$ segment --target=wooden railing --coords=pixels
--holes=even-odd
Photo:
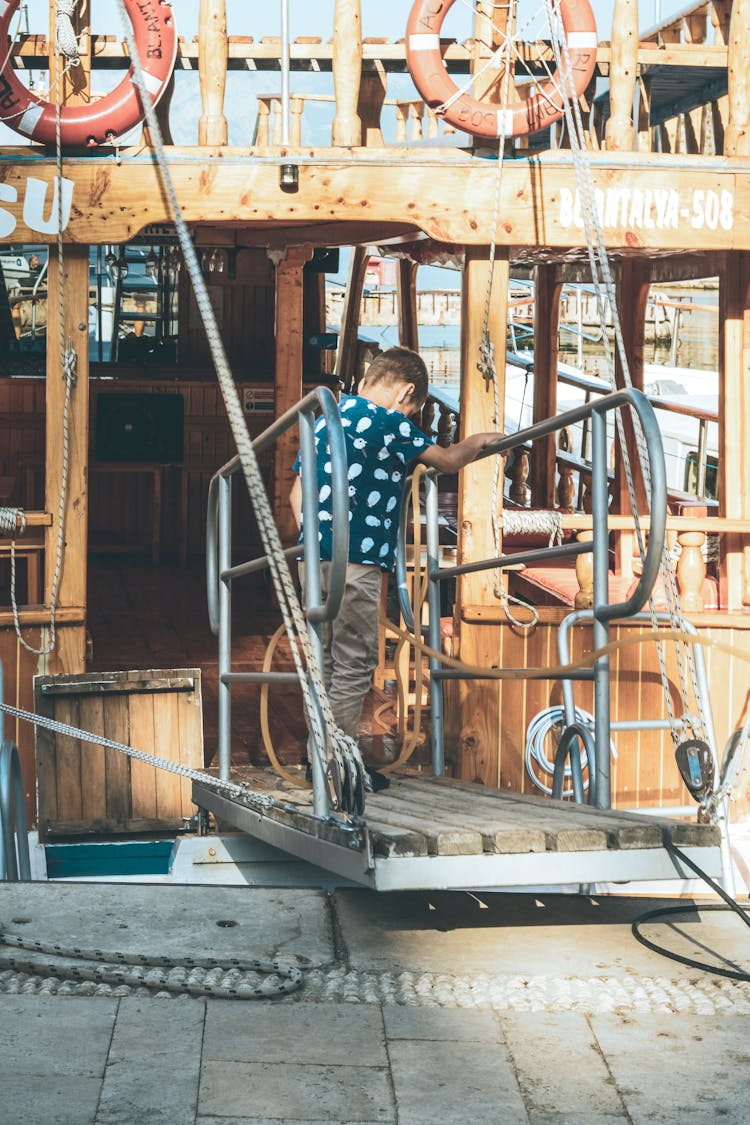
[[[603,137],[592,136],[592,141],[614,151],[648,146],[648,121],[643,107],[648,105],[648,84],[641,72],[653,65],[677,65],[699,69],[707,66],[728,67],[728,94],[721,98],[707,94],[720,121],[724,155],[747,155],[750,145],[748,84],[750,79],[750,0],[705,0],[687,7],[639,38],[637,0],[615,0],[612,28],[599,27],[598,74],[609,78],[611,112]],[[382,144],[381,111],[386,100],[388,71],[404,71],[405,57],[404,28],[396,27],[394,40],[370,39],[362,37],[362,0],[335,0],[332,36],[328,42],[317,36],[300,37],[289,44],[290,68],[327,71],[333,74],[335,107],[331,144],[346,147]],[[282,43],[278,36],[227,36],[226,0],[200,0],[199,36],[179,39],[177,68],[199,70],[202,111],[198,128],[198,144],[221,145],[227,144],[227,123],[224,108],[227,70],[277,69],[281,65]],[[441,45],[446,65],[453,74],[465,75],[490,51],[478,36],[463,43],[446,38]],[[49,65],[50,41],[46,35],[18,35],[11,52],[18,66],[43,70]],[[90,34],[92,70],[126,67],[128,61],[119,36]],[[421,114],[416,99],[398,102],[399,129],[419,140]],[[531,64],[549,63],[550,47],[542,43],[518,44],[518,55]],[[641,83],[640,122],[632,121],[636,84]],[[434,137],[437,121],[428,116],[422,136]],[[167,119],[168,97],[161,106],[162,118]],[[288,108],[292,119],[299,110],[299,102]],[[259,120],[257,132],[261,138],[267,123]],[[269,144],[277,143],[269,123]],[[552,144],[563,133],[553,130]],[[89,16],[80,16],[85,28]]]

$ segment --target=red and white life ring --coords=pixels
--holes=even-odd
[[[98,100],[85,105],[61,107],[61,140],[65,146],[91,146],[109,143],[141,122],[145,115],[135,83],[131,66],[127,74],[115,88]],[[134,36],[147,88],[155,104],[159,100],[171,76],[176,58],[177,38],[171,4],[165,0],[124,0],[134,31]],[[44,144],[56,144],[56,106],[40,98],[19,81],[9,57],[0,76],[0,120],[17,132]],[[10,22],[21,0],[0,0],[0,44],[7,42]]]
[[[475,136],[489,138],[519,136],[539,131],[563,116],[564,108],[553,81],[547,81],[528,99],[507,109],[475,99],[467,93],[462,94],[440,115],[453,126]],[[428,106],[437,110],[457,94],[458,88],[449,75],[440,49],[440,32],[444,19],[456,0],[416,0],[411,10],[406,31],[406,54],[408,67],[418,91]],[[584,92],[594,74],[597,46],[596,24],[589,0],[559,0],[559,8],[573,70],[575,93],[578,98]]]

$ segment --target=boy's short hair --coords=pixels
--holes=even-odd
[[[429,380],[428,372],[424,360],[416,351],[403,346],[394,346],[377,355],[365,372],[363,382],[369,385],[380,383],[391,384],[397,382],[412,383],[415,389],[413,397],[420,407],[427,397]]]

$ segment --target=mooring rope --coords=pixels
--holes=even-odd
[[[268,959],[171,957],[112,952],[38,941],[5,932],[0,927],[0,970],[5,967],[35,975],[42,973],[59,980],[146,988],[150,990],[227,999],[267,999],[297,991],[303,982],[302,970],[294,964],[273,958]],[[12,947],[32,953],[34,957],[21,957],[9,951]],[[60,959],[84,964],[59,965]]]

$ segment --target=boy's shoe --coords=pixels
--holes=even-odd
[[[367,773],[370,779],[373,792],[378,792],[389,788],[390,784],[390,780],[385,774],[381,773],[377,770],[370,767],[366,767]]]

